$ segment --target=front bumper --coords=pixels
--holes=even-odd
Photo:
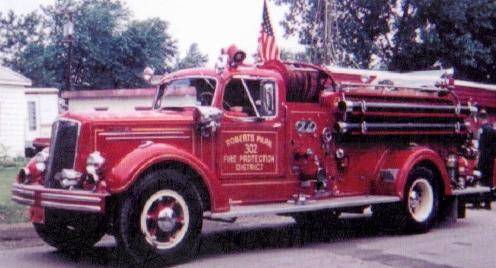
[[[54,208],[58,209],[83,212],[98,213],[105,213],[105,198],[110,195],[107,193],[96,193],[78,190],[67,190],[46,188],[41,185],[29,185],[14,183],[12,186],[12,200],[20,204],[36,207]]]

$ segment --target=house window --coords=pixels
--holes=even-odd
[[[37,122],[36,107],[36,103],[33,101],[29,101],[28,104],[28,118],[29,130],[33,131],[36,130],[37,130]]]

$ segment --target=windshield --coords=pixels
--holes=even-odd
[[[172,80],[160,86],[158,90],[154,107],[157,109],[161,108],[174,107],[211,106],[214,95],[216,84],[216,80],[211,78],[199,77],[197,78],[183,78],[175,80]]]

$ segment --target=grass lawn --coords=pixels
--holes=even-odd
[[[28,220],[27,213],[27,206],[19,205],[11,201],[11,184],[14,182],[19,169],[17,168],[7,168],[5,169],[0,169],[0,224],[17,223],[21,222],[25,222]]]

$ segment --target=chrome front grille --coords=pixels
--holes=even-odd
[[[49,156],[45,178],[45,186],[49,188],[60,188],[59,182],[55,179],[58,173],[59,173],[64,169],[73,169],[75,162],[80,126],[79,122],[71,120],[59,120],[53,124]]]

